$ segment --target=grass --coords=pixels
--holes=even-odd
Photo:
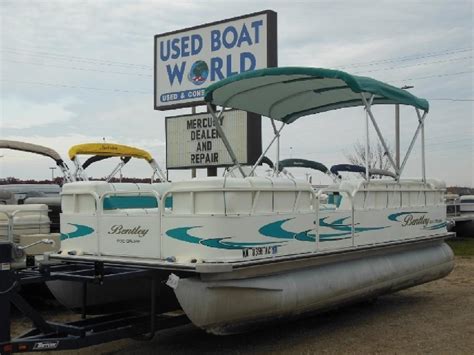
[[[472,238],[455,238],[447,241],[456,256],[474,256],[474,237],[470,237]]]

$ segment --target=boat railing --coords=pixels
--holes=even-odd
[[[236,188],[196,187],[194,188],[186,188],[167,190],[162,196],[162,200],[165,201],[168,197],[174,193],[189,193],[191,198],[190,209],[190,213],[173,213],[172,209],[161,208],[161,226],[163,226],[163,219],[174,214],[180,216],[182,215],[187,216],[207,216],[205,215],[213,216],[217,213],[205,213],[195,214],[195,203],[196,193],[217,192],[238,192],[253,193],[252,202],[252,206],[248,214],[241,214],[239,215],[253,216],[260,216],[263,214],[256,211],[256,206],[257,206],[262,193],[275,192],[292,192],[297,194],[291,211],[273,211],[272,214],[291,213],[299,213],[298,209],[301,199],[302,194],[307,193],[311,195],[310,205],[311,209],[303,212],[306,213],[313,213],[314,215],[315,221],[319,221],[319,195],[311,188],[306,189],[290,188],[274,188],[256,187]],[[315,222],[315,229],[317,237],[315,239],[315,251],[319,251],[319,235],[318,231],[319,227],[319,223]],[[161,241],[163,237],[163,233],[161,233],[160,240],[160,254],[162,251]],[[225,215],[234,216],[240,214],[236,213],[224,213]],[[268,211],[264,214],[268,215]]]
[[[446,201],[446,206],[447,216],[450,217],[457,217],[461,215],[460,207],[460,203],[457,199],[457,201]]]
[[[100,197],[98,193],[91,191],[87,191],[73,192],[75,191],[67,192],[63,192],[65,191],[61,192],[61,203],[63,203],[63,196],[72,196],[73,198],[74,209],[74,213],[77,213],[76,208],[76,204],[75,199],[79,196],[83,196],[85,195],[92,196],[93,199],[95,204],[95,211],[98,209]],[[63,212],[64,214],[64,209]]]
[[[194,215],[196,211],[195,206],[196,193],[219,192],[226,193],[237,192],[252,193],[253,195],[251,207],[246,215],[260,215],[255,211],[260,198],[261,193],[269,192],[273,193],[277,192],[292,192],[297,194],[291,211],[281,211],[281,213],[286,212],[297,213],[299,204],[303,193],[308,193],[312,195],[311,205],[313,209],[317,209],[313,202],[317,199],[315,191],[310,188],[306,189],[288,188],[282,188],[248,187],[243,188],[235,187],[226,188],[218,187],[195,187],[193,188],[184,188],[168,190],[162,195],[162,200],[166,200],[171,195],[179,193],[189,193],[191,198],[190,211],[184,215]],[[164,216],[173,214],[172,209],[161,209],[163,217]],[[208,213],[201,213],[198,215],[216,215],[216,212],[210,212]],[[225,212],[223,214],[228,215],[243,214],[241,213],[229,213]],[[182,215],[184,213],[178,213]]]
[[[352,247],[355,246],[355,214],[354,197],[357,191],[351,191],[347,189],[335,187],[327,187],[321,189],[317,191],[316,195],[319,207],[319,201],[322,197],[322,194],[329,192],[345,193],[350,200],[351,208],[351,233]],[[317,246],[319,251],[319,242],[320,238],[319,233],[319,208],[316,211],[316,232]]]
[[[30,208],[32,209],[23,209],[15,210],[11,212],[7,211],[0,211],[0,213],[6,216],[8,221],[7,228],[7,238],[8,242],[13,243],[15,243],[14,236],[14,218],[18,215],[22,213],[33,212],[38,212],[38,210],[36,209]],[[41,223],[41,219],[43,218],[43,214],[39,214],[39,219],[38,223]]]

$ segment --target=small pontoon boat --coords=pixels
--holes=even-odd
[[[474,195],[464,195],[460,196],[455,194],[447,194],[445,198],[447,210],[448,224],[448,228],[456,233],[457,236],[464,237],[474,237]]]
[[[59,234],[50,232],[59,232],[59,226],[60,186],[52,184],[17,184],[13,185],[1,185],[2,197],[0,205],[0,239],[8,240],[14,244],[16,267],[24,267],[25,255],[39,256],[46,252],[55,252],[59,250]],[[50,148],[39,145],[24,142],[7,140],[0,140],[0,149],[9,149],[42,155],[53,159],[62,172],[64,181],[68,182],[73,181],[68,168],[58,153]]]
[[[80,254],[89,248],[91,242],[95,244],[94,238],[87,238],[93,233],[100,229],[103,221],[115,221],[110,230],[104,231],[104,235],[131,236],[135,233],[141,238],[147,234],[150,223],[156,217],[153,213],[149,216],[142,216],[143,212],[156,210],[158,206],[156,197],[168,187],[166,176],[156,161],[148,151],[125,145],[110,143],[86,143],[73,146],[69,151],[69,156],[76,168],[73,174],[76,181],[62,186],[61,242],[64,250],[73,255]],[[87,302],[89,306],[101,305],[136,298],[140,298],[147,294],[146,284],[141,283],[135,288],[131,288],[120,282],[102,287],[95,285],[88,286]],[[152,170],[150,183],[113,183],[109,182],[131,158],[142,159],[148,162]],[[70,308],[80,308],[82,301],[81,285],[67,281],[49,281],[47,285],[55,297],[64,305]],[[93,163],[118,156],[121,160],[104,181],[90,181],[85,170]],[[90,197],[102,201],[101,218],[91,218],[96,212],[99,207],[95,202],[90,203]],[[83,163],[79,160],[79,155],[92,155]],[[131,229],[126,227],[129,221],[135,226]],[[154,184],[155,176],[162,182]],[[107,214],[112,218],[103,218],[102,213]],[[133,247],[129,251],[126,255],[133,255]],[[124,238],[124,244],[120,247],[127,248],[127,243]],[[81,218],[77,219],[78,214],[83,215],[85,220]],[[166,202],[171,205],[171,198]]]
[[[238,332],[265,321],[300,316],[343,304],[392,292],[446,276],[453,269],[453,252],[443,241],[451,235],[446,230],[446,208],[443,201],[446,186],[442,182],[425,178],[424,151],[424,123],[429,107],[428,102],[402,90],[375,80],[329,69],[288,67],[257,70],[233,76],[208,87],[205,98],[217,129],[241,177],[208,177],[164,184],[158,190],[151,186],[126,189],[129,197],[147,196],[154,201],[149,207],[135,205],[108,207],[110,196],[124,196],[113,184],[95,182],[66,184],[63,193],[62,233],[67,236],[62,245],[62,252],[51,257],[58,260],[146,267],[166,276],[183,311],[195,325],[215,334]],[[263,177],[254,176],[255,168],[287,124],[296,123],[301,117],[358,105],[365,108],[382,144],[386,145],[371,108],[380,104],[404,104],[414,108],[418,125],[401,167],[396,166],[392,156],[388,154],[396,179],[371,180],[366,168],[366,179],[359,181],[340,181],[316,192],[308,182],[283,176]],[[270,118],[276,136],[249,172],[242,168],[220,125],[221,115],[227,107],[257,113]],[[419,179],[401,179],[402,174],[413,146],[421,132],[421,175]],[[321,205],[319,197],[328,192],[337,192],[341,198],[331,206]],[[171,206],[162,202],[172,197]],[[215,112],[215,106],[222,107],[221,113]]]

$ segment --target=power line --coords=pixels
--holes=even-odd
[[[131,93],[144,94],[148,95],[152,94],[151,92],[139,91],[132,90],[114,89],[104,88],[88,87],[66,84],[56,83],[38,82],[24,81],[20,81],[5,79],[0,79],[0,81],[11,82],[19,84],[29,84],[45,86],[59,87],[66,88],[79,89],[99,91],[109,91],[123,93]]]
[[[421,80],[439,77],[444,77],[449,76],[466,74],[474,72],[474,70],[470,70],[472,71],[465,71],[461,72],[449,73],[434,75],[421,77],[407,78],[400,80],[396,80],[393,82],[402,82],[412,80]]]
[[[146,65],[89,58],[85,57],[69,56],[61,54],[51,54],[47,52],[36,52],[32,51],[11,49],[11,47],[3,47],[6,48],[0,51],[8,51],[22,54],[21,51],[33,53],[36,55],[54,57],[54,59],[76,61],[80,61],[94,65],[114,65],[130,67],[141,67],[138,69],[145,69]],[[428,53],[424,55],[415,55],[369,62],[364,64],[371,65],[376,63],[412,60],[421,58],[438,56],[470,51],[474,48],[463,48],[459,49]],[[66,84],[35,82],[17,81],[15,83],[25,84],[29,83],[38,85],[64,87],[105,91],[126,92],[130,92],[144,94],[151,94],[150,92],[115,89],[99,88],[92,88]],[[80,67],[70,67],[27,62],[23,62],[11,60],[4,60],[22,64],[26,64],[47,66],[55,68],[107,73],[153,77],[148,74],[117,72],[105,71]],[[407,66],[377,69],[371,71],[386,70],[391,70],[413,66],[436,64],[467,59],[472,58],[472,55],[467,57],[455,58],[441,61],[420,63]],[[395,81],[398,82],[413,80],[420,80],[432,78],[466,74],[474,72],[472,71],[465,71],[461,72],[440,74],[421,77],[407,78]],[[471,102],[473,99],[453,98],[434,98],[430,100],[446,101]],[[365,63],[356,63],[351,66],[361,66]],[[5,81],[15,82],[11,80],[2,80]]]
[[[31,62],[25,62],[6,59],[2,59],[3,62],[10,62],[15,63],[32,65],[50,67],[52,68],[67,69],[82,71],[87,71],[105,73],[136,76],[147,77],[153,77],[153,75],[149,74],[134,73],[120,72],[108,71],[96,69],[79,67],[72,67],[56,65],[52,65],[48,64]]]
[[[428,98],[428,100],[435,101],[453,101],[466,102],[470,102],[474,101],[474,99],[465,99],[447,98]]]
[[[34,51],[9,47],[4,47],[0,51],[8,51],[22,55],[56,57],[53,59],[66,60],[74,59],[76,61],[85,62],[96,65],[116,65],[130,67],[138,67],[141,69],[152,69],[152,66],[140,64],[121,62],[84,57],[72,56],[42,51]],[[474,49],[470,47],[468,48],[464,48],[434,52],[430,52],[423,54],[419,54],[395,58],[390,58],[367,62],[354,63],[336,67],[340,69],[351,67],[359,68],[357,67],[370,66],[398,62],[442,56],[458,53],[468,52]],[[31,54],[26,54],[21,52],[33,53]],[[388,69],[377,69],[380,70],[390,70]],[[472,57],[464,57],[464,59],[470,58]]]
[[[395,58],[384,59],[366,62],[354,63],[336,67],[337,68],[359,67],[364,66],[371,66],[381,64],[383,64],[400,61],[406,61],[426,58],[430,57],[434,57],[447,55],[457,53],[472,51],[474,48],[468,47],[469,48],[464,48],[434,52],[430,52],[423,54],[412,55]]]
[[[469,138],[471,139],[463,140],[457,140],[444,142],[440,142],[430,143],[425,145],[426,147],[431,146],[440,146],[458,144],[464,145],[467,144],[472,144],[474,143],[473,138]]]
[[[1,47],[4,49],[0,49],[1,52],[12,52],[21,55],[35,56],[52,57],[55,59],[64,60],[71,60],[84,62],[88,62],[91,64],[112,66],[116,66],[133,67],[137,69],[150,69],[153,67],[149,65],[132,63],[107,60],[86,57],[74,56],[59,54],[43,51],[34,51],[22,49],[18,49],[10,47]]]
[[[450,59],[431,62],[426,62],[418,63],[402,66],[394,66],[385,68],[381,68],[367,71],[355,72],[354,74],[368,73],[380,71],[393,70],[402,69],[412,67],[420,66],[424,66],[436,64],[446,63],[464,60],[467,59],[472,59],[472,56],[468,56],[466,57],[456,58],[452,58]]]

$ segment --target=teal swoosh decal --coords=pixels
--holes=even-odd
[[[201,238],[198,238],[193,236],[188,233],[189,230],[195,228],[200,228],[203,226],[193,226],[191,227],[184,227],[172,229],[167,231],[166,233],[169,237],[186,242],[197,244],[201,241]]]
[[[344,217],[334,221],[335,222],[330,223],[333,225],[342,225],[346,219],[347,221],[347,219],[351,217],[349,216],[345,217]]]
[[[259,229],[260,234],[269,237],[284,239],[294,239],[300,241],[311,242],[315,242],[315,234],[309,233],[313,230],[308,230],[300,232],[291,232],[286,230],[281,226],[288,221],[295,218],[289,218],[270,223],[264,226]],[[345,239],[352,236],[350,229],[349,232],[345,231],[342,233],[320,233],[320,241],[325,241]],[[336,222],[341,222],[349,217],[342,218]]]
[[[412,212],[405,212],[395,213],[388,216],[388,219],[392,221],[399,222],[398,217],[405,215],[412,214],[425,214],[428,212],[424,212],[414,211]]]
[[[295,218],[287,218],[289,219],[284,219],[279,221],[273,222],[264,226],[259,229],[259,233],[265,236],[269,237],[287,239],[292,239],[299,233],[290,232],[282,228],[283,223],[284,223]]]
[[[230,241],[230,236],[225,238],[215,238],[205,239],[201,240],[200,244],[213,248],[226,249],[236,250],[243,249],[251,247],[265,246],[278,245],[282,242],[270,242],[272,243],[266,242],[234,242]]]
[[[222,249],[238,250],[245,249],[250,247],[265,246],[271,246],[282,245],[282,242],[234,242],[229,239],[232,237],[210,238],[207,239],[196,237],[188,233],[189,230],[196,228],[202,228],[202,226],[193,226],[189,227],[183,227],[172,229],[165,232],[170,237],[182,241],[195,244],[198,244],[213,248]]]
[[[94,229],[88,226],[83,225],[79,224],[67,223],[72,226],[76,227],[76,230],[70,233],[61,233],[60,239],[63,240],[81,237],[86,236],[94,232]]]
[[[335,221],[331,223],[327,223],[325,220],[330,217],[325,217],[320,219],[320,226],[325,227],[327,227],[338,231],[351,232],[353,227],[349,224],[342,224],[345,220],[349,218],[349,217],[342,218]],[[354,227],[354,231],[355,233],[359,233],[369,231],[379,230],[391,227],[390,226],[376,227],[358,227],[357,224]]]
[[[436,224],[432,226],[428,227],[424,227],[424,229],[429,230],[434,230],[441,229],[445,227],[446,227],[447,223],[445,222],[441,222],[443,223]]]
[[[351,232],[345,232],[343,233],[320,233],[319,238],[320,242],[329,241],[335,241],[350,238],[351,236]],[[315,242],[316,238],[315,234],[312,234],[308,233],[312,230],[307,230],[309,231],[304,231],[296,234],[294,239],[300,241]]]
[[[288,218],[267,224],[259,229],[260,234],[269,237],[284,239],[294,239],[299,241],[314,242],[315,240],[315,234],[309,233],[313,230],[308,230],[300,232],[292,232],[283,228],[283,224],[295,218]],[[326,222],[327,217],[321,218],[319,222],[320,226],[330,228],[341,233],[320,233],[319,238],[320,242],[329,241],[333,241],[351,238],[352,228],[350,224],[344,224],[344,221],[351,217],[347,216],[336,220],[331,223]],[[388,228],[391,226],[375,227],[360,227],[354,226],[354,232],[358,233]]]

